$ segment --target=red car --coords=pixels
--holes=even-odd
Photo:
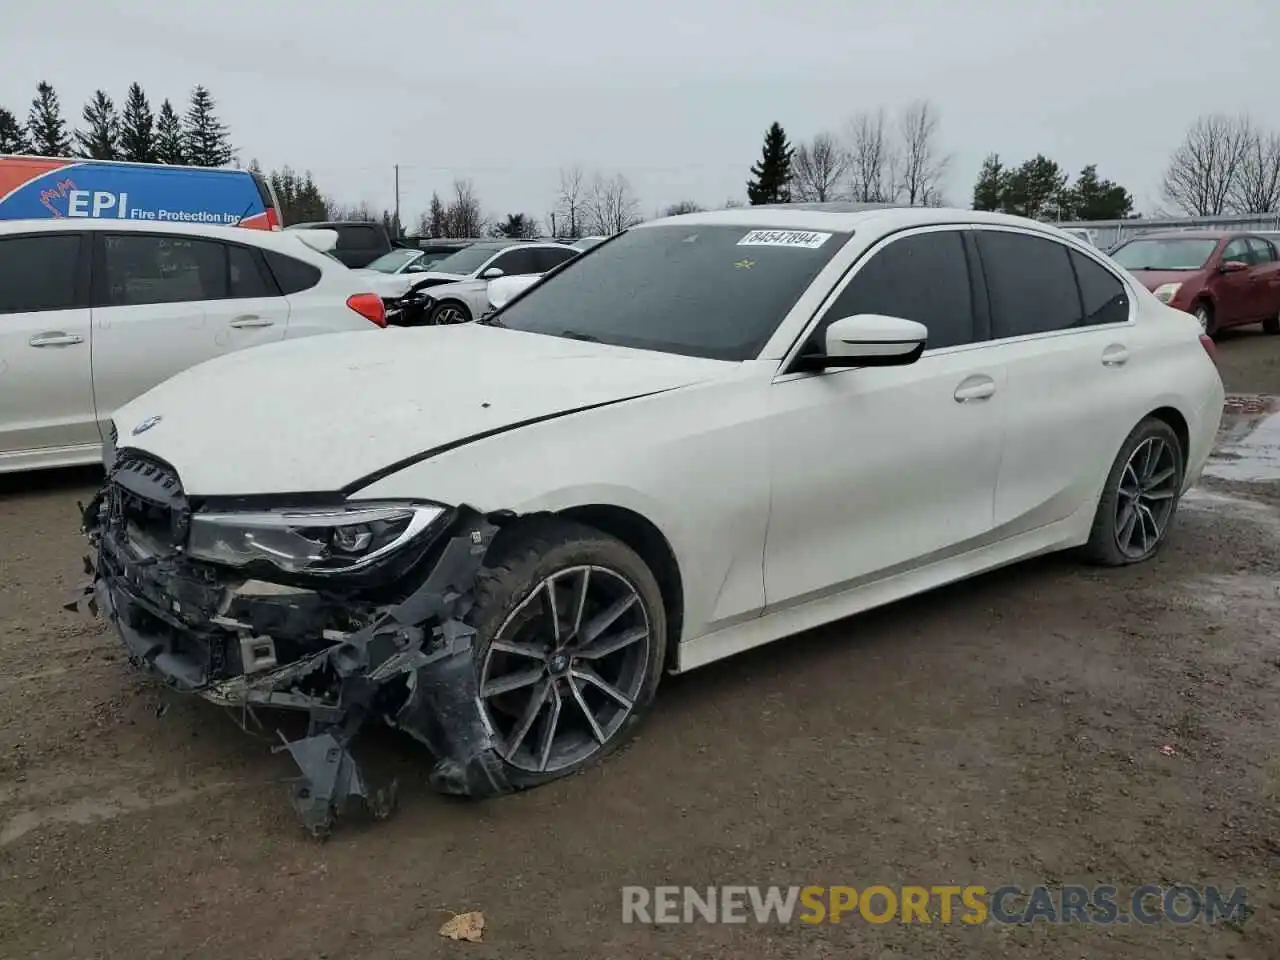
[[[1280,334],[1280,254],[1272,241],[1251,233],[1212,231],[1185,231],[1143,234],[1111,251],[1111,257],[1169,306],[1195,314],[1211,337],[1223,329],[1260,322],[1267,333]]]

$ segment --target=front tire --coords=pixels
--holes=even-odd
[[[1193,312],[1200,324],[1203,332],[1211,337],[1215,337],[1218,331],[1213,309],[1207,302],[1201,302],[1196,305]]]
[[[432,310],[429,320],[430,325],[450,325],[470,322],[472,318],[470,311],[463,303],[451,300],[440,303]]]
[[[1265,333],[1269,335],[1280,335],[1280,315],[1274,315],[1265,319],[1262,323],[1262,328]]]
[[[1185,453],[1175,432],[1165,421],[1148,416],[1137,425],[1124,442],[1107,477],[1084,554],[1089,561],[1102,565],[1118,566],[1141,562],[1152,558],[1163,544],[1176,513],[1185,470]]]
[[[667,623],[658,581],[641,558],[624,543],[590,527],[558,520],[528,521],[501,534],[478,584],[476,603],[467,618],[476,631],[475,663],[481,707],[510,785],[521,790],[575,773],[613,753],[631,737],[651,704],[663,670]]]

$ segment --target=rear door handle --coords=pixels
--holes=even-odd
[[[956,389],[953,396],[956,401],[962,403],[986,400],[995,394],[996,390],[995,381],[986,375],[974,375],[961,382]]]
[[[58,331],[50,331],[32,337],[29,341],[29,346],[36,347],[61,346],[80,344],[84,342],[81,336]]]
[[[242,315],[232,320],[229,325],[234,328],[242,328],[265,327],[274,325],[274,320],[256,315]]]
[[[1106,347],[1102,355],[1101,361],[1104,366],[1118,367],[1124,365],[1129,360],[1129,352],[1125,346],[1117,344]]]

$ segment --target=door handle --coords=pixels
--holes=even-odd
[[[1125,346],[1117,344],[1106,347],[1102,355],[1101,361],[1104,366],[1116,367],[1124,365],[1129,360],[1129,352]]]
[[[243,328],[266,327],[274,325],[274,320],[250,314],[237,317],[231,321],[229,325],[234,328]]]
[[[83,338],[78,335],[70,334],[60,331],[51,331],[31,337],[28,344],[33,347],[63,346],[83,343]]]
[[[956,389],[953,396],[957,402],[963,403],[988,399],[996,393],[996,384],[991,378],[984,375],[978,375],[964,379]]]

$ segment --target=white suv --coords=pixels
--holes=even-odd
[[[247,347],[317,334],[379,329],[386,324],[382,299],[355,273],[294,234],[237,228],[86,219],[0,222],[0,473],[98,462],[114,410],[172,375],[202,361]]]

